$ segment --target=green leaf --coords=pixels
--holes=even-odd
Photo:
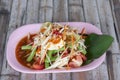
[[[84,61],[85,62],[81,65],[86,65],[92,62],[94,60],[88,60]]]
[[[86,55],[88,60],[92,60],[98,58],[103,54],[104,54],[105,51],[109,48],[113,41],[114,40],[113,37],[112,37],[108,35],[100,35],[92,33],[93,34],[88,35],[88,36],[85,41],[85,45],[87,46],[87,54]]]

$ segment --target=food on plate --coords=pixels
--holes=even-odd
[[[63,25],[58,23],[45,22],[41,27],[39,33],[34,34],[30,34],[30,33],[27,35],[22,39],[21,39],[16,48],[16,57],[19,62],[23,65],[29,68],[38,70],[49,69],[68,69],[75,68],[88,64],[93,61],[93,60],[98,58],[108,49],[111,44],[113,40],[113,39],[111,36],[107,35],[99,35],[94,33],[90,34],[88,34],[87,35],[86,30],[84,27],[81,31],[77,31],[77,29],[75,29],[66,24],[67,25]]]

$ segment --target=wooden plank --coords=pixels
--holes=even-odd
[[[2,75],[0,78],[0,80],[19,80],[19,77],[18,76],[10,75]]]
[[[8,25],[9,18],[9,14],[8,10],[5,10],[4,6],[5,8],[5,4],[2,3],[2,1],[0,1],[0,55],[1,53],[0,58],[0,73],[1,73],[3,61],[4,53],[5,41],[6,37],[6,33]]]
[[[86,22],[87,22],[91,23],[95,25],[99,28],[100,28],[100,25],[98,13],[97,9],[96,0],[83,0],[83,5],[85,17]]]
[[[91,80],[86,78],[88,77],[85,76],[90,75],[86,72],[74,72],[76,73],[72,73],[71,78],[72,76],[71,80],[87,80]]]
[[[39,0],[28,0],[27,11],[26,15],[27,13],[26,18],[27,16],[26,20],[26,24],[38,23],[38,18],[39,18],[38,14],[39,10]]]
[[[0,74],[1,72],[3,61],[4,52],[5,42],[6,34],[8,25],[9,15],[8,11],[7,10],[3,12],[6,14],[1,14],[2,10],[0,12],[0,56],[1,54],[0,59]]]
[[[115,27],[117,32],[116,32],[118,37],[119,45],[120,48],[120,36],[119,38],[120,34],[120,23],[119,22],[120,18],[119,13],[120,15],[120,1],[118,0],[110,0],[112,9],[113,17],[114,17]],[[120,55],[120,51],[118,54],[113,54],[112,58],[113,60],[113,68],[114,76],[114,80],[120,80],[120,75],[119,77],[120,73],[120,69],[119,71],[120,64],[119,61],[120,63],[120,57],[119,53]]]
[[[8,11],[9,13],[11,11],[12,3],[13,0],[1,0],[1,3],[0,3],[2,7],[1,8]]]
[[[118,26],[120,26],[120,22],[119,24],[120,18],[120,14],[119,16],[120,12],[120,1],[118,0],[113,0],[114,8],[115,15],[117,22]],[[120,27],[118,27],[118,28],[120,32]]]
[[[53,4],[54,8],[53,15],[53,21],[55,22],[59,22],[63,21],[61,22],[68,21],[68,4],[67,6],[68,3],[67,2],[69,1],[65,0],[60,1],[62,0],[54,0]]]
[[[52,75],[49,73],[46,73],[42,74],[36,74],[36,80],[52,80]]]
[[[19,26],[21,25],[21,20],[22,22],[21,16],[23,16],[23,13],[22,13],[26,8],[25,4],[26,6],[26,0],[14,0],[13,3],[11,13],[10,19],[9,26],[7,34],[6,43],[7,45],[7,43],[9,36],[13,30],[14,30]],[[7,63],[6,58],[6,53],[5,55],[6,51],[5,50],[4,55],[5,53],[3,63],[4,63],[2,67],[2,71],[1,74],[3,75],[7,74],[8,75],[19,75],[19,72],[16,71],[11,68]],[[4,79],[4,75],[2,78]]]
[[[53,21],[56,22],[64,22],[68,21],[68,1],[66,0],[54,0],[53,5],[54,6],[53,13]],[[53,75],[52,73],[52,80],[70,80],[70,75],[72,74],[68,73],[57,73],[59,74],[54,73]]]
[[[104,34],[108,34],[112,36],[114,39],[114,41],[111,47],[112,48],[110,48],[113,53],[118,53],[119,51],[118,40],[117,42],[115,31],[113,18],[111,10],[110,4],[108,0],[97,0],[99,14],[101,25],[101,29]]]
[[[109,80],[108,73],[107,69],[106,62],[103,62],[100,66],[95,69],[91,71],[88,71],[89,75],[88,77],[87,75],[87,80],[90,80],[88,79],[93,80],[93,79],[100,80]]]
[[[68,10],[69,14],[69,21],[84,21],[84,17],[83,13],[84,15],[83,11],[83,7],[82,0],[69,0],[69,5],[68,3],[69,9],[68,8],[69,12]]]
[[[97,68],[90,71],[82,72],[72,74],[72,80],[95,80],[93,79],[98,80],[109,80],[108,76],[107,73],[108,75],[106,64],[105,62],[103,63],[98,67]]]
[[[43,0],[45,1],[41,1],[40,4],[39,17],[39,22],[45,22],[45,21],[49,22],[50,21],[51,22],[52,21],[53,11],[53,0]]]
[[[112,55],[113,63],[113,68],[114,76],[114,80],[120,80],[120,75],[119,77],[120,71],[119,67],[120,69],[120,53],[117,53]]]
[[[114,24],[115,22],[114,26],[115,24],[115,28],[117,36],[119,43],[120,45],[120,36],[119,38],[120,34],[120,22],[119,24],[120,18],[120,14],[119,16],[120,12],[120,1],[118,0],[110,0],[110,2],[111,6],[114,19]]]
[[[20,79],[21,80],[36,80],[36,75],[34,74],[28,74],[22,73]]]
[[[53,78],[52,76],[52,80],[70,80],[71,79],[71,75],[68,73],[55,73],[57,74],[52,74]]]
[[[111,51],[107,51],[106,54],[107,67],[108,70],[109,80],[114,80],[113,65],[112,52]]]

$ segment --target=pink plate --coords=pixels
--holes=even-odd
[[[100,65],[104,60],[106,55],[105,54],[105,53],[99,58],[95,60],[89,64],[81,67],[79,68],[75,68],[68,70],[59,69],[47,70],[33,70],[23,66],[17,61],[15,54],[15,50],[18,43],[21,39],[29,33],[33,34],[39,32],[40,28],[42,24],[43,23],[38,23],[40,24],[33,24],[25,25],[15,30],[10,36],[8,41],[6,55],[7,53],[7,60],[10,66],[17,71],[25,73],[58,73],[65,72],[63,73],[68,72],[79,72],[86,71],[94,69]],[[81,29],[85,27],[86,29],[87,34],[93,33],[102,34],[100,30],[98,28],[91,24],[83,22],[61,22],[61,24],[68,24],[72,27],[77,29],[77,30],[81,31]]]

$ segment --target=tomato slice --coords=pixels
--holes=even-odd
[[[45,68],[44,64],[38,65],[40,64],[34,64],[32,65],[34,69],[39,70],[43,70]]]
[[[82,64],[83,63],[82,57],[80,55],[75,56],[75,58],[73,58],[71,62],[69,62],[69,66],[73,68],[80,67]],[[73,59],[75,60],[74,62]],[[76,62],[75,62],[76,61]]]
[[[80,55],[85,62],[87,59],[87,58],[84,54],[80,54]]]

